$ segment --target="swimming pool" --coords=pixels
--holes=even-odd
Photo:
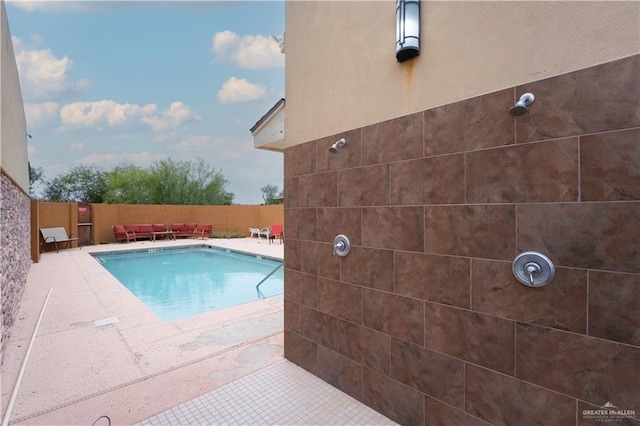
[[[256,285],[278,266],[282,265],[280,261],[248,255],[203,245],[183,248],[151,249],[92,254],[102,265],[111,274],[159,317],[165,321],[170,321],[249,302],[261,298],[256,291]],[[281,267],[260,285],[260,289],[262,297],[271,297],[283,293],[283,270]]]

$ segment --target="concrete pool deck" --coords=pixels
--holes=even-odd
[[[185,417],[179,422],[163,413],[188,413],[193,401],[213,401],[231,390],[238,379],[259,384],[263,380],[260,375],[272,371],[278,377],[297,377],[296,383],[307,381],[317,388],[325,383],[283,359],[283,298],[279,296],[171,322],[163,322],[101,266],[90,254],[97,252],[206,244],[281,259],[284,245],[256,239],[235,239],[183,240],[100,245],[43,254],[39,263],[32,265],[17,316],[7,343],[1,374],[3,419],[31,338],[48,293],[52,289],[11,414],[10,424],[91,424],[102,415],[108,415],[113,424],[214,424],[222,418],[214,413],[212,418]],[[360,414],[342,418],[352,424],[359,418],[362,424],[389,423],[387,419],[331,387],[336,393],[332,400],[354,402]],[[317,413],[309,411],[311,417],[266,417],[254,423],[287,423],[286,419],[298,419],[299,424],[324,423]],[[324,419],[332,424],[341,423],[340,419]],[[299,404],[293,407],[301,414]],[[231,417],[242,423],[242,417]]]

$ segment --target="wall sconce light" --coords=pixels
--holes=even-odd
[[[399,63],[412,58],[420,54],[420,0],[396,0],[396,58]]]

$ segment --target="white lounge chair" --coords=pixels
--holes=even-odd
[[[271,232],[269,228],[267,227],[260,229],[259,232],[258,237],[260,238],[264,236],[265,238],[269,239],[271,235]]]
[[[260,237],[260,232],[261,232],[259,228],[249,228],[250,234],[250,238],[254,236],[255,234],[259,239]]]

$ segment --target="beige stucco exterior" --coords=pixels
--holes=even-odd
[[[264,149],[282,152],[284,141],[285,98],[278,101],[256,124],[251,129],[254,141],[254,147],[258,149]]]
[[[1,51],[0,70],[0,163],[3,172],[11,178],[26,194],[29,190],[29,181],[26,121],[18,74],[4,2],[0,2],[0,47]]]
[[[395,0],[362,2],[342,1],[288,1],[286,7],[286,131],[285,146],[292,146],[314,139],[531,81],[594,65],[640,52],[640,2],[549,2],[421,1],[421,56],[399,64],[395,58]]]

